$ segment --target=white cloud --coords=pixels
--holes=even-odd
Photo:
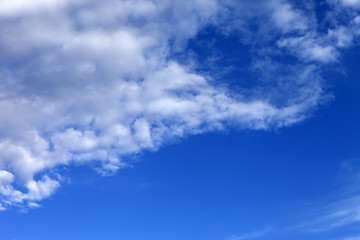
[[[288,36],[282,38],[277,41],[277,46],[286,49],[291,53],[303,61],[311,62],[313,61],[321,63],[332,63],[338,61],[341,49],[350,47],[354,45],[360,33],[360,25],[359,16],[353,17],[355,16],[349,15],[347,25],[343,25],[336,23],[324,33],[319,33],[309,29],[306,33],[288,37]]]
[[[328,32],[329,37],[334,39],[337,47],[347,47],[351,45],[353,41],[354,36],[354,32],[352,32],[352,29],[346,28],[342,26],[338,28],[333,30],[334,29],[330,29]]]
[[[278,27],[282,29],[284,32],[303,31],[310,27],[310,22],[309,18],[305,18],[300,11],[295,10],[289,3],[282,1],[268,1],[267,4],[270,4],[269,5],[272,10],[272,15],[271,17]]]
[[[126,166],[125,157],[146,150],[156,150],[171,139],[223,128],[229,123],[241,128],[267,129],[290,125],[303,120],[307,115],[308,110],[317,106],[324,96],[321,86],[321,79],[313,66],[307,63],[308,59],[323,62],[336,61],[337,55],[336,46],[343,47],[351,42],[344,37],[346,30],[334,30],[328,34],[337,41],[333,46],[329,41],[322,42],[319,36],[309,31],[309,21],[288,3],[276,1],[271,4],[263,4],[266,17],[276,23],[278,34],[282,37],[278,45],[285,48],[298,49],[292,53],[305,60],[296,68],[284,67],[290,72],[284,77],[276,77],[274,81],[279,89],[254,89],[254,93],[245,95],[215,84],[211,78],[176,60],[172,55],[184,51],[187,41],[195,36],[203,27],[213,24],[222,29],[232,15],[228,13],[229,7],[242,8],[231,1],[200,0],[190,1],[143,0],[115,1],[110,0],[98,1],[86,0],[73,3],[66,1],[22,1],[2,1],[0,7],[0,52],[0,170],[1,209],[11,205],[37,206],[37,202],[53,194],[60,185],[61,179],[53,176],[52,170],[60,165],[96,163],[95,170],[106,175]],[[293,38],[282,36],[289,33],[303,34]],[[278,92],[283,92],[281,101],[276,101]],[[233,26],[233,30],[240,28]]]
[[[7,16],[23,14],[29,12],[43,10],[47,10],[53,8],[57,8],[65,4],[66,4],[67,0],[51,0],[53,1],[45,0],[35,0],[31,1],[21,0],[4,0],[0,1],[0,17],[3,16]]]
[[[28,193],[23,197],[30,200],[40,200],[44,198],[49,197],[56,189],[59,185],[60,184],[56,181],[51,179],[47,176],[45,175],[42,180],[36,181],[34,180],[27,182],[26,186],[28,190]]]
[[[278,41],[278,46],[287,48],[296,55],[297,55],[302,59],[306,61],[318,61],[324,63],[332,62],[336,61],[338,57],[338,53],[335,47],[326,43],[321,43],[323,39],[319,39],[310,34],[304,36],[291,38],[285,38]]]
[[[356,7],[360,6],[360,0],[340,0],[344,5]]]

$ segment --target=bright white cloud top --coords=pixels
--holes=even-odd
[[[122,1],[106,0],[102,1],[82,0],[77,1],[57,0],[16,1],[12,0],[1,0],[0,5],[0,177],[0,211],[14,205],[31,207],[38,206],[36,202],[48,197],[60,186],[61,176],[55,172],[60,165],[91,164],[101,174],[108,174],[128,165],[123,159],[144,150],[155,150],[171,139],[223,128],[229,124],[240,128],[265,129],[290,125],[304,119],[312,109],[328,98],[319,70],[323,65],[338,61],[341,49],[354,45],[359,34],[360,17],[350,11],[360,6],[359,0],[328,1],[334,9],[331,13],[332,25],[326,31],[320,32],[315,18],[303,13],[312,11],[312,6],[305,4],[306,9],[296,9],[287,1],[260,1],[255,4],[251,1],[181,0],[136,0]],[[195,37],[205,26],[214,26],[223,34],[238,34],[249,47],[259,50],[254,55],[254,68],[261,73],[258,86],[238,92],[217,83],[216,77],[196,71],[196,66],[179,61],[173,54],[185,54],[187,42]],[[337,24],[337,8],[348,8],[347,25]],[[278,63],[275,58],[281,55],[294,56],[297,60],[291,64]],[[248,26],[255,18],[260,27],[257,32],[252,31]],[[260,84],[262,80],[272,84]]]

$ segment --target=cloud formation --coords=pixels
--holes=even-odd
[[[58,0],[16,1],[4,0],[0,4],[0,122],[0,210],[15,205],[19,206],[38,207],[37,202],[52,195],[60,185],[61,177],[55,171],[59,165],[90,164],[101,174],[110,174],[119,169],[127,166],[126,157],[147,150],[156,150],[170,140],[214,130],[221,130],[229,124],[240,128],[267,129],[291,125],[306,118],[309,112],[326,98],[320,73],[321,65],[338,61],[341,48],[351,46],[358,35],[359,17],[351,17],[347,26],[336,24],[325,33],[317,33],[315,19],[304,16],[304,11],[312,11],[310,6],[303,10],[283,1],[261,1],[255,6],[250,2],[206,0],[178,1],[155,0],[103,1],[82,0],[76,1]],[[215,83],[215,79],[176,59],[175,54],[186,52],[187,42],[208,26],[214,26],[223,34],[237,34],[243,43],[254,49],[254,68],[259,74],[261,83],[253,89],[246,89],[247,95]],[[297,57],[295,64],[283,64],[276,60],[279,55]],[[249,28],[250,21],[264,27],[255,32]],[[355,6],[357,1],[344,1],[343,5]],[[252,12],[246,9],[259,9]]]

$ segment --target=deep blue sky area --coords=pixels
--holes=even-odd
[[[118,1],[114,0],[52,1],[42,0],[15,4],[10,0],[0,1],[0,39],[0,240],[239,240],[360,240],[360,39],[360,0],[289,1],[277,0],[241,1],[225,0],[173,1],[161,0]]]

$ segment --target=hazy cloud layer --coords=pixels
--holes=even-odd
[[[91,164],[100,174],[109,174],[127,165],[123,158],[146,150],[155,150],[171,139],[223,128],[230,124],[239,128],[266,129],[290,125],[304,119],[310,111],[327,98],[320,72],[323,65],[339,61],[340,50],[355,44],[359,33],[360,18],[355,13],[349,14],[346,26],[338,23],[335,9],[332,18],[332,27],[322,32],[318,31],[318,23],[314,16],[313,4],[309,1],[300,9],[286,1],[260,1],[255,5],[251,2],[205,0],[173,1],[160,0],[102,1],[83,0],[75,1],[59,0],[15,1],[5,0],[0,3],[0,131],[0,211],[11,205],[34,207],[39,206],[36,202],[53,194],[60,185],[62,178],[55,170],[57,166],[75,164]],[[210,25],[216,27],[220,34],[237,34],[240,41],[253,49],[254,69],[260,73],[259,80],[265,83],[240,93],[218,84],[213,77],[195,71],[196,67],[179,62],[173,56],[177,53],[184,53],[188,40],[194,38],[205,27]],[[328,1],[331,6],[357,9],[358,1],[344,1]],[[294,64],[283,64],[275,60],[279,55],[297,58]],[[251,22],[263,26],[254,31],[249,27]]]

